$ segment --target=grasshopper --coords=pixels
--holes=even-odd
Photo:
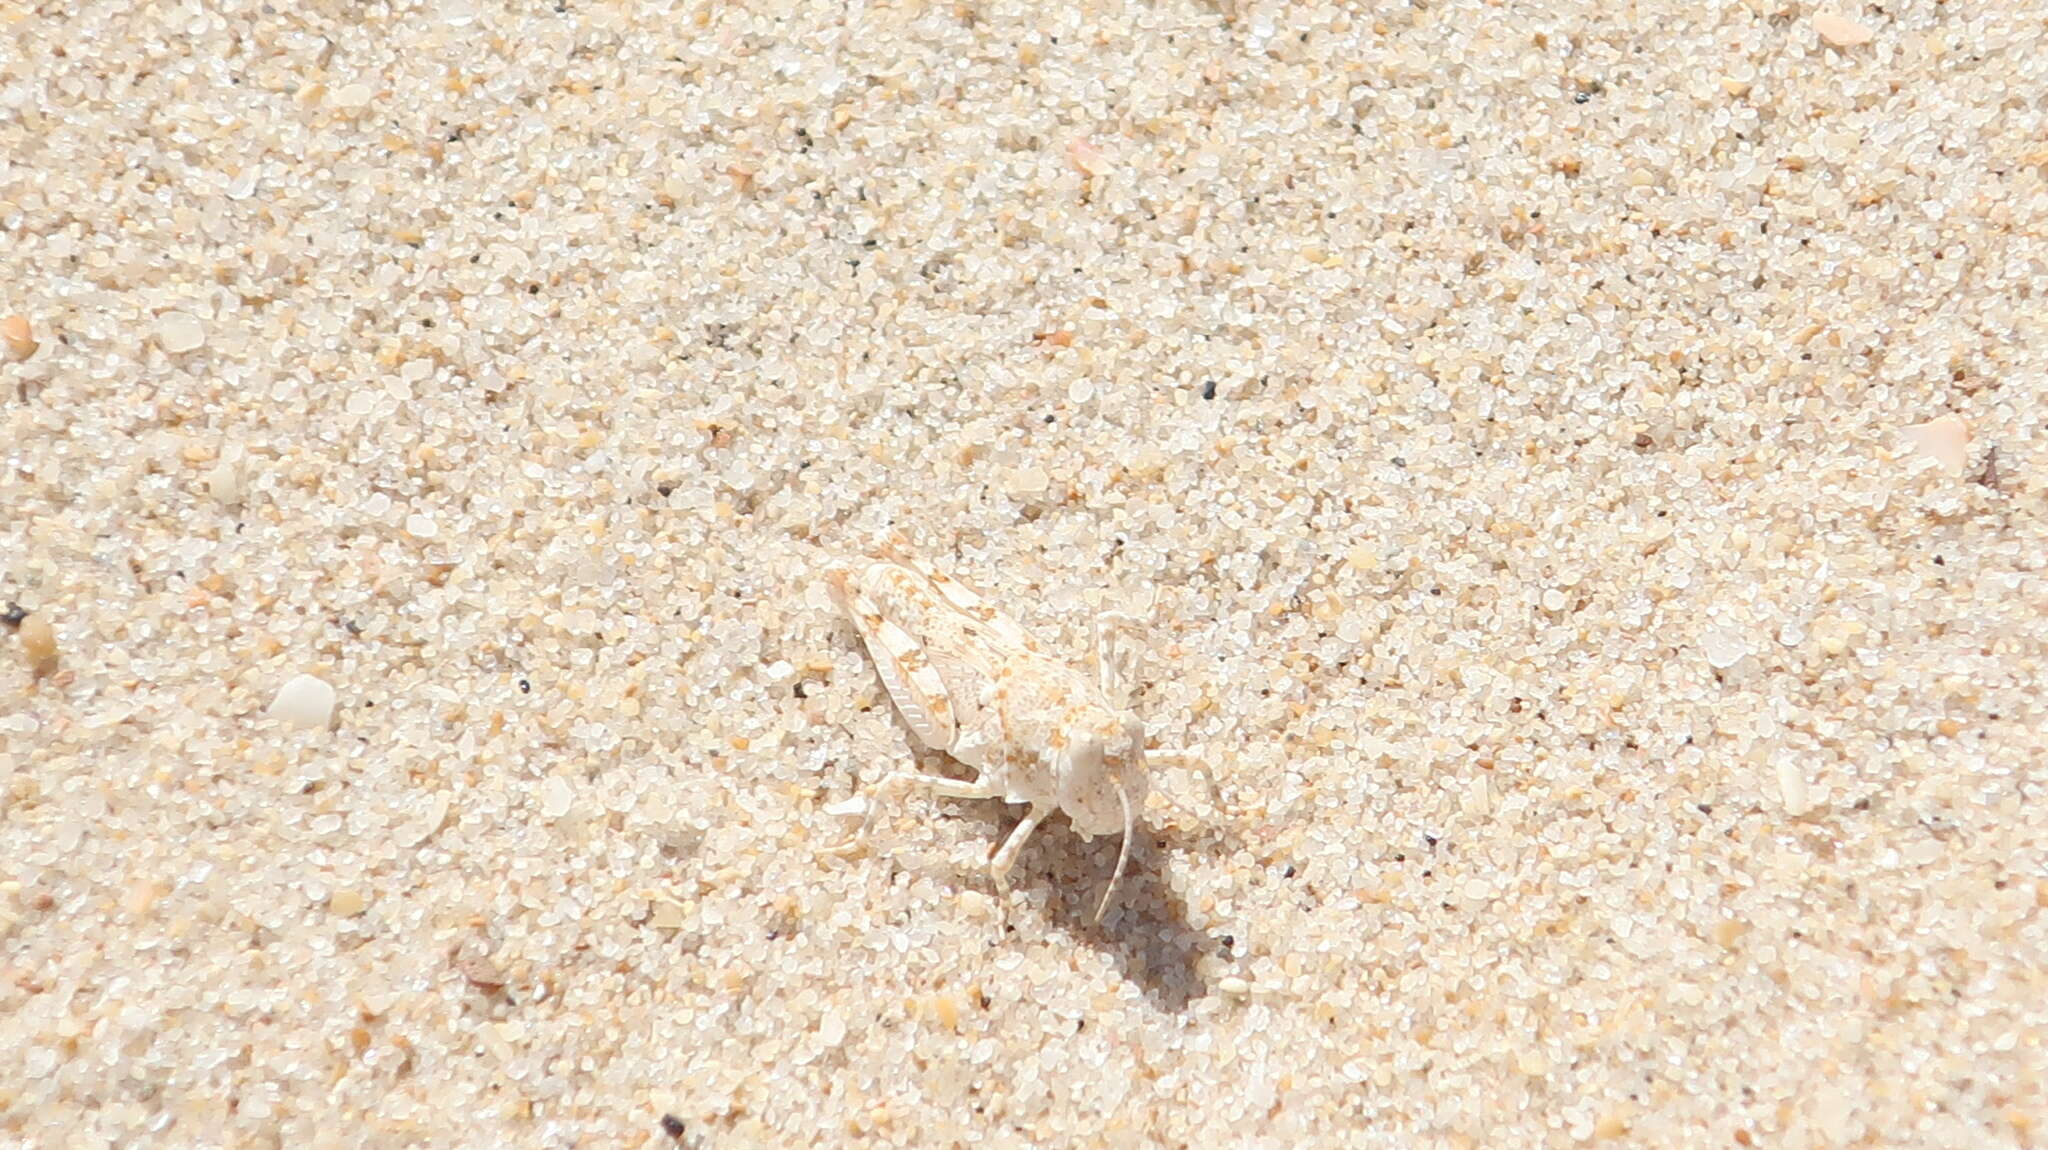
[[[1123,836],[1115,869],[1093,917],[1101,921],[1126,870],[1134,830],[1148,790],[1148,758],[1187,760],[1185,752],[1147,751],[1144,724],[1129,707],[1125,664],[1106,648],[1103,623],[1128,619],[1108,614],[1096,620],[1092,677],[1053,655],[1021,626],[957,580],[918,560],[897,554],[887,559],[834,563],[823,573],[834,602],[859,632],[889,696],[918,741],[975,769],[978,778],[965,781],[910,770],[890,773],[880,781],[858,832],[835,850],[854,850],[867,839],[883,793],[917,785],[941,796],[1029,804],[1029,811],[989,861],[991,877],[1000,892],[1029,835],[1052,813],[1063,809],[1082,838],[1119,833]]]

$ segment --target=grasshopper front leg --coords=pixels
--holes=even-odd
[[[1007,901],[1008,887],[1008,876],[1028,839],[1042,821],[1056,809],[1052,804],[1034,803],[1023,819],[1006,839],[990,861],[990,874],[999,894]]]

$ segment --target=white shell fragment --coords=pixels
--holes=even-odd
[[[165,314],[158,320],[157,337],[159,344],[165,351],[175,354],[180,354],[196,350],[206,343],[206,331],[201,321],[188,313],[173,311]]]
[[[294,728],[311,729],[325,727],[331,722],[336,702],[336,692],[333,686],[316,676],[302,673],[289,680],[280,688],[267,711],[271,717],[281,719]]]
[[[1808,783],[1800,766],[1791,755],[1781,753],[1777,759],[1775,770],[1782,803],[1787,814],[1796,818],[1808,813],[1812,807]]]
[[[1870,28],[1848,17],[1832,12],[1819,12],[1812,17],[1812,25],[1817,34],[1830,45],[1840,48],[1854,47],[1869,43],[1875,37]]]
[[[858,816],[865,814],[868,808],[868,800],[859,794],[824,805],[822,809],[826,815],[838,817]]]
[[[222,461],[209,471],[205,481],[209,495],[222,505],[232,507],[241,503],[243,496],[242,478],[239,468],[232,461]]]
[[[1717,670],[1724,670],[1734,666],[1750,653],[1749,645],[1742,635],[1728,627],[1713,627],[1701,636],[1701,649],[1709,664]]]
[[[1968,424],[1959,416],[1945,415],[1928,422],[1903,428],[1903,437],[1910,450],[1935,461],[1949,476],[1961,476],[1968,465],[1971,436]]]
[[[574,804],[574,792],[567,781],[558,776],[547,779],[541,789],[541,803],[543,816],[552,819],[558,819],[568,814]]]

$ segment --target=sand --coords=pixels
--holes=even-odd
[[[2042,807],[2047,724],[2048,32],[2022,4],[1537,4],[499,3],[22,3],[0,4],[0,479],[0,638],[0,1142],[12,1146],[2031,1146],[2048,1136],[2048,815]],[[1217,778],[1162,769],[1118,907],[1089,922],[1118,845],[1048,824],[997,899],[985,861],[1022,812],[1000,803],[904,797],[850,858],[827,853],[886,771],[950,769],[913,742],[815,574],[898,535],[1081,664],[1099,612],[1133,612],[1146,675],[1136,706],[1159,745],[1198,748]]]

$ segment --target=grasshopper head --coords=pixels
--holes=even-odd
[[[1120,833],[1122,838],[1116,869],[1095,916],[1100,921],[1124,873],[1138,816],[1147,793],[1148,783],[1144,755],[1145,735],[1142,722],[1130,713],[1090,706],[1074,725],[1076,730],[1065,752],[1065,770],[1060,780],[1060,803],[1077,832],[1085,838]]]
[[[1144,755],[1145,732],[1137,717],[1104,710],[1097,722],[1090,723],[1068,744],[1064,776],[1060,779],[1060,806],[1066,811],[1075,830],[1086,838],[1129,832],[1147,796],[1148,779]]]

